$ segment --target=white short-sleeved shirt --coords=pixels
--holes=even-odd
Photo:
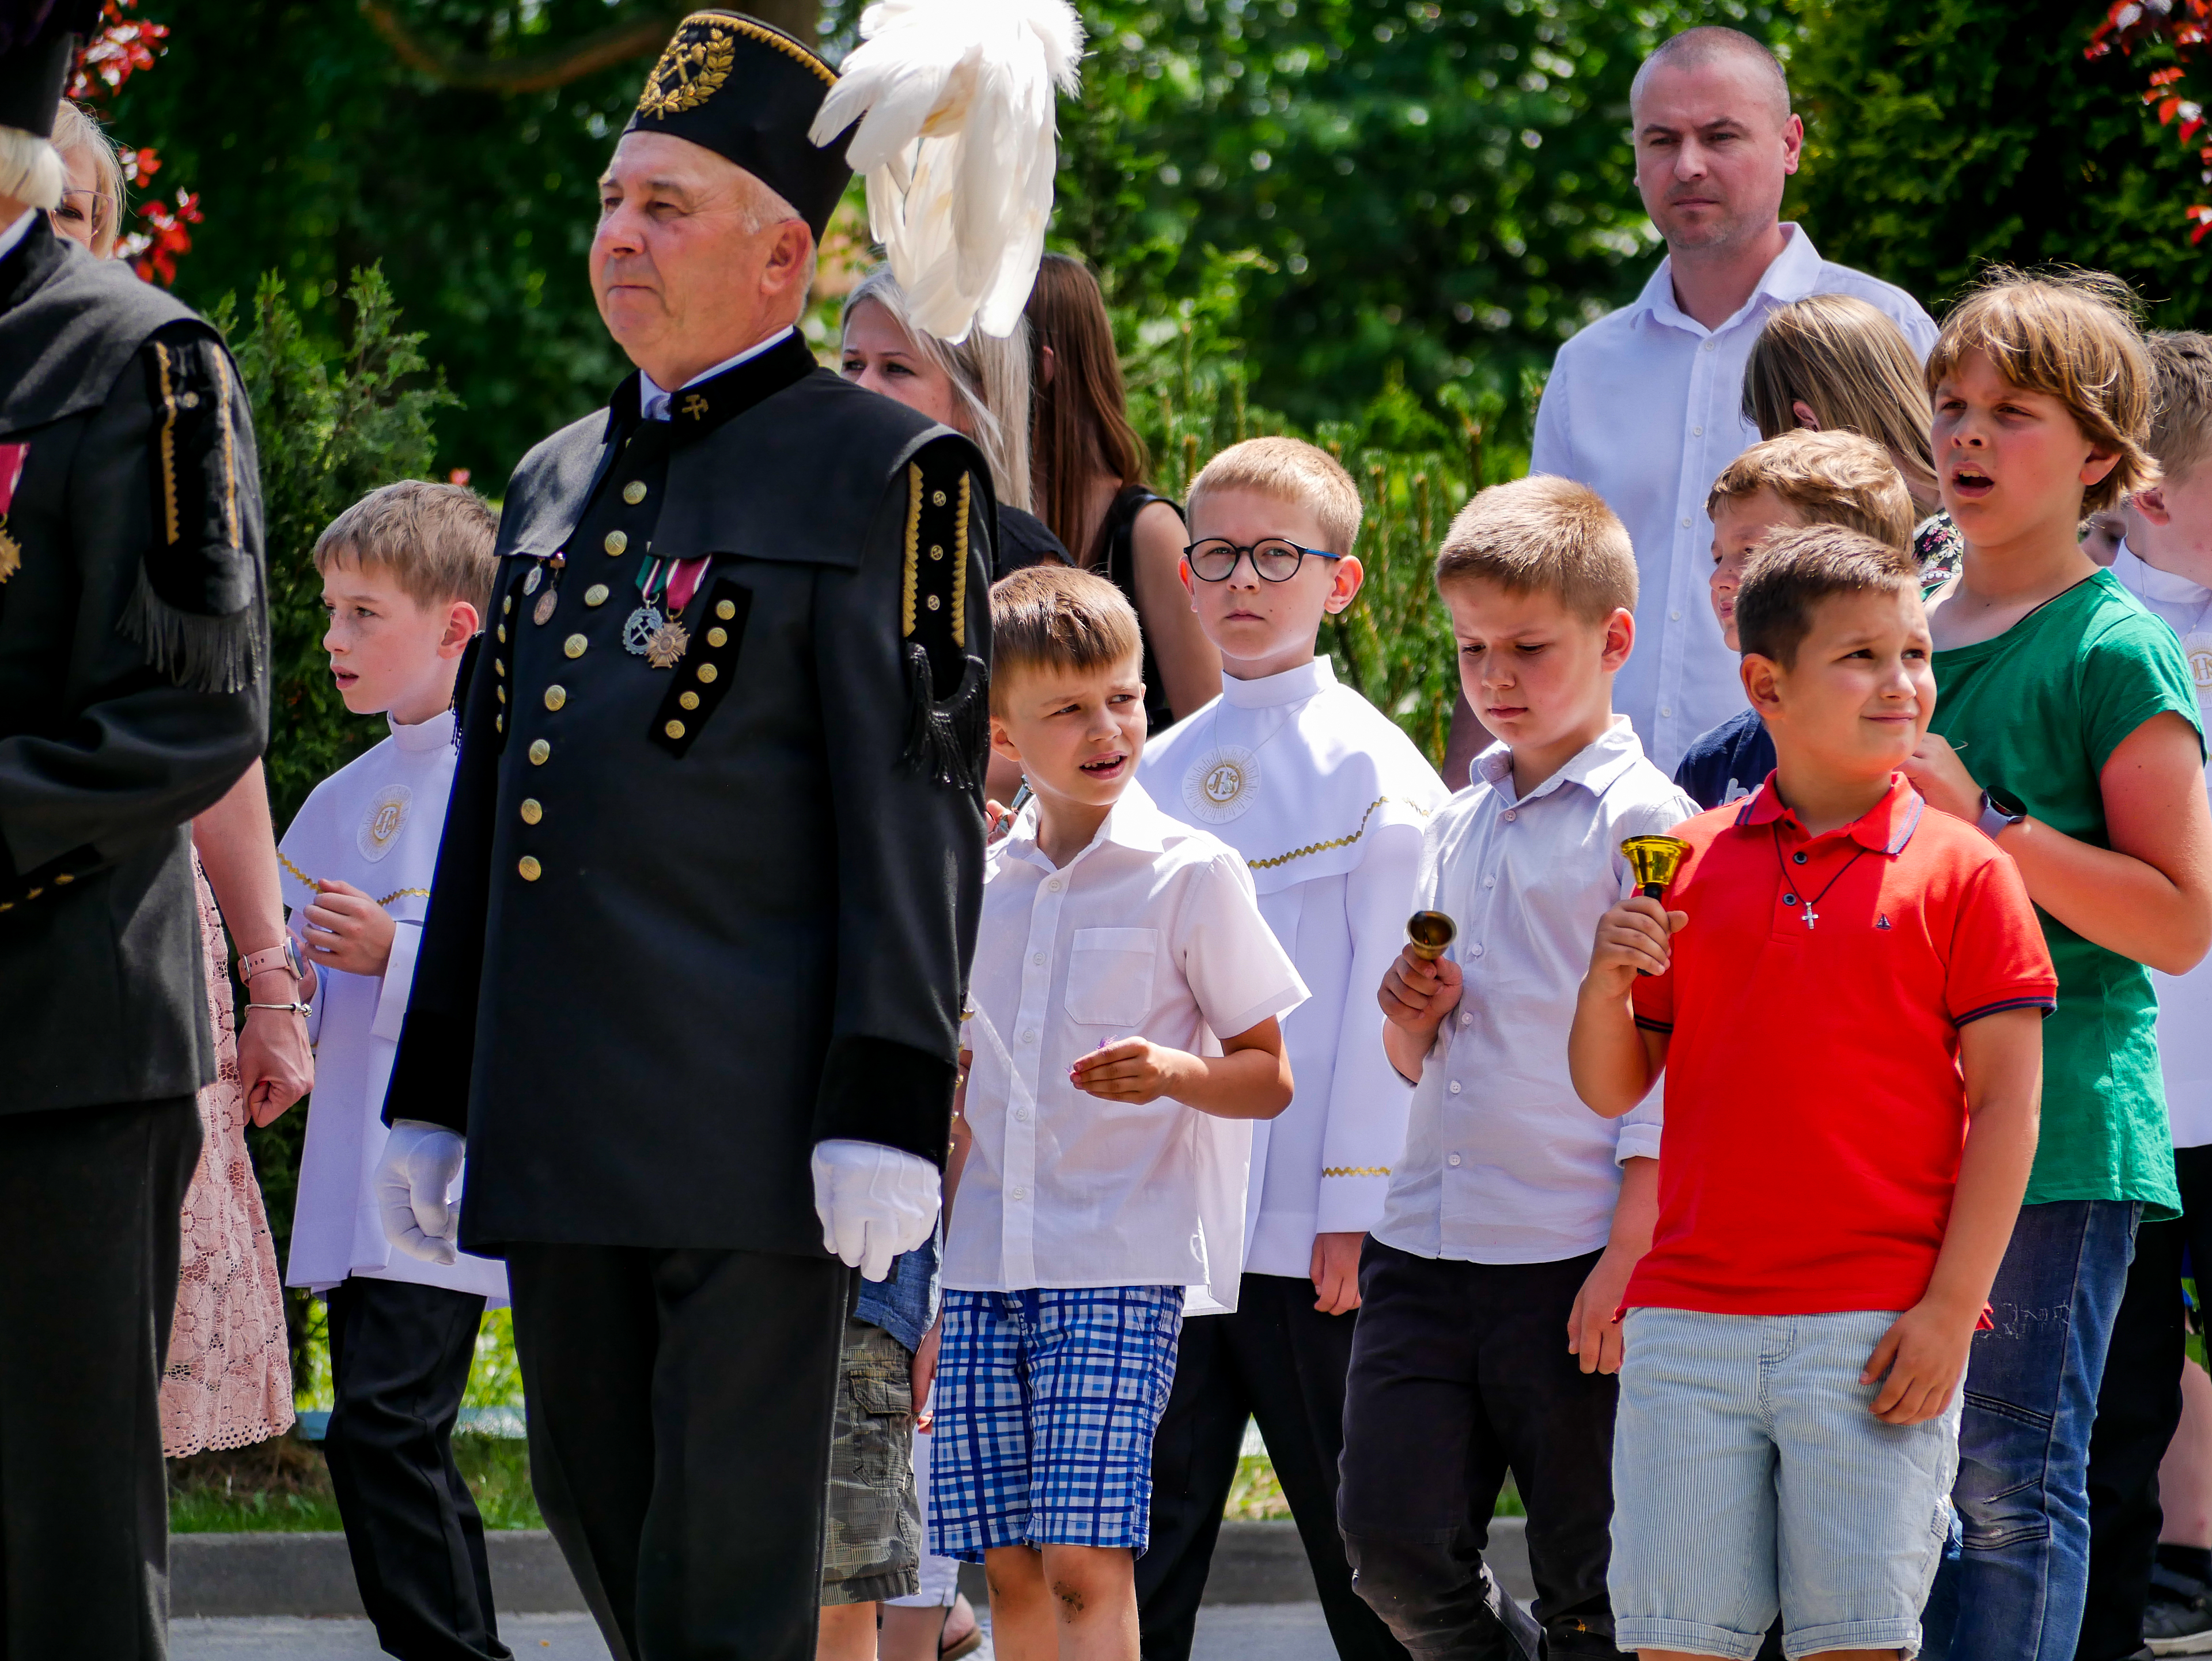
[[[2158,1002],[2158,1041],[2174,1147],[2189,1147],[2212,1143],[2212,957],[2179,977],[2151,971]],[[2212,725],[2212,590],[2189,579],[2148,566],[2123,542],[2110,570],[2124,588],[2172,627],[2182,641],[2195,679],[2201,715]],[[2212,789],[2212,762],[2207,762],[2208,789]]]
[[[1570,1080],[1566,1050],[1578,987],[1588,968],[1599,918],[1635,888],[1620,844],[1632,836],[1666,832],[1699,810],[1647,759],[1626,716],[1615,715],[1611,728],[1525,798],[1515,794],[1510,750],[1496,745],[1474,764],[1478,782],[1455,796],[1429,824],[1417,904],[1452,916],[1458,930],[1449,953],[1466,977],[1461,1004],[1440,1030],[1413,1094],[1407,1149],[1394,1174],[1377,1239],[1415,1255],[1494,1264],[1559,1262],[1604,1247],[1618,1197],[1621,1160],[1659,1155],[1662,1092],[1657,1086],[1631,1115],[1607,1121],[1581,1103]]]
[[[945,1285],[980,1291],[1182,1284],[1232,1308],[1242,1255],[1251,1124],[1206,1116],[1166,1098],[1142,1104],[1109,1101],[1076,1091],[1068,1076],[1075,1061],[1116,1039],[1136,1037],[1191,1053],[1219,1055],[1219,1036],[1235,1036],[1298,1006],[1308,992],[1260,913],[1244,862],[1214,837],[1170,819],[1133,782],[1085,849],[1058,868],[1036,848],[1036,807],[1029,806],[989,855],[965,1042],[973,1056],[964,1107],[972,1138],[945,1249]]]
[[[1936,340],[1936,325],[1904,289],[1820,258],[1801,227],[1784,225],[1789,239],[1742,308],[1711,332],[1676,306],[1669,260],[1662,259],[1635,301],[1588,326],[1561,346],[1538,409],[1529,471],[1574,478],[1598,491],[1626,524],[1641,574],[1635,652],[1615,678],[1615,708],[1630,716],[1653,763],[1671,773],[1692,740],[1746,708],[1735,654],[1727,649],[1708,601],[1711,527],[1704,506],[1714,478],[1759,435],[1742,413],[1742,381],[1750,351],[1771,312],[1812,294],[1843,294],[1866,301],[1894,319],[1923,359]]]

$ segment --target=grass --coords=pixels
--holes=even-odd
[[[173,1532],[319,1531],[342,1528],[328,1471],[320,1447],[289,1435],[241,1449],[170,1462],[170,1524]],[[526,1443],[519,1439],[461,1434],[453,1441],[457,1461],[489,1529],[532,1529],[544,1526],[529,1482]]]
[[[1262,1455],[1241,1457],[1224,1516],[1229,1520],[1288,1520],[1292,1513],[1270,1461]],[[1493,1509],[1494,1517],[1518,1517],[1525,1515],[1524,1506],[1510,1475]]]

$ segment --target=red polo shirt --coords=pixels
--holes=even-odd
[[[1960,1161],[1966,1118],[1957,1035],[1967,1022],[2006,1009],[2053,1009],[2057,983],[2034,910],[2013,861],[1977,829],[1930,807],[1899,776],[1885,799],[1855,824],[1810,839],[1769,782],[1756,796],[1700,814],[1675,831],[1692,846],[1665,899],[1691,922],[1674,940],[1670,971],[1637,982],[1632,1001],[1638,1025],[1668,1033],[1657,1229],[1626,1290],[1626,1304],[1746,1315],[1906,1310],[1923,1296],[1942,1243]]]

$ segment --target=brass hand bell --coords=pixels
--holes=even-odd
[[[1621,852],[1630,863],[1637,882],[1644,895],[1656,900],[1660,899],[1691,849],[1686,842],[1669,835],[1653,834],[1632,837],[1620,843]]]
[[[1440,958],[1455,938],[1456,926],[1449,916],[1439,911],[1424,910],[1414,913],[1408,922],[1406,933],[1413,954],[1432,963]]]

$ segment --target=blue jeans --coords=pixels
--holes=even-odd
[[[2142,1207],[2135,1202],[2056,1202],[2023,1207],[1990,1295],[1994,1329],[1976,1334],[1967,1374],[1954,1501],[1961,1524],[1940,1571],[1923,1618],[1923,1660],[2072,1661],[2086,1595],[2089,1536],[2086,1476],[2088,1445],[2111,1333],[2122,1299]]]

